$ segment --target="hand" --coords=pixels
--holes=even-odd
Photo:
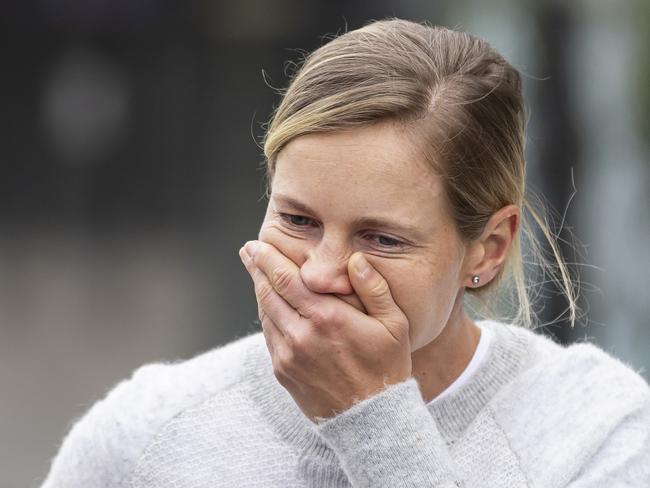
[[[392,384],[406,380],[412,373],[408,320],[393,300],[387,281],[370,265],[361,252],[353,254],[348,263],[348,272],[351,284],[368,313],[363,313],[334,295],[315,293],[308,289],[301,279],[298,266],[270,244],[259,241],[250,241],[240,251],[240,256],[254,283],[259,316],[277,380],[291,395],[298,406],[307,417],[314,422],[331,417]]]

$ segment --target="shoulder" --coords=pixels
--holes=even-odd
[[[566,346],[557,343],[552,339],[537,332],[509,326],[515,333],[526,337],[528,348],[525,362],[520,375],[515,383],[514,388],[526,386],[529,391],[547,395],[554,391],[555,406],[573,406],[587,408],[596,400],[607,401],[599,404],[599,408],[634,408],[639,405],[645,405],[650,399],[650,389],[647,382],[631,367],[593,343],[579,342]]]
[[[52,462],[50,471],[42,488],[67,487],[86,487],[123,486],[125,478],[150,441],[164,424],[184,410],[213,396],[239,382],[247,353],[252,345],[260,341],[261,333],[255,333],[240,338],[187,360],[164,363],[151,363],[138,368],[131,377],[118,383],[104,398],[93,405],[73,426],[65,438],[57,455]]]
[[[496,420],[503,428],[513,449],[519,453],[523,464],[532,459],[529,470],[539,469],[546,473],[566,471],[567,462],[571,459],[575,472],[587,464],[591,458],[624,432],[634,434],[635,440],[628,438],[630,442],[650,443],[650,389],[647,382],[629,366],[594,344],[584,342],[563,346],[536,332],[521,329],[514,332],[527,339],[528,351],[520,373],[496,398],[491,406]],[[562,456],[555,455],[561,450]]]

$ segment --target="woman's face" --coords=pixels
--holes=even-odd
[[[394,299],[409,320],[411,349],[415,351],[435,339],[449,321],[458,318],[461,310],[465,249],[458,236],[444,195],[441,177],[435,175],[401,127],[388,121],[348,131],[304,135],[293,140],[278,154],[268,207],[259,235],[260,240],[270,243],[300,267],[300,274],[306,286],[314,292],[334,294],[363,311],[363,306],[351,287],[347,272],[348,259],[355,251],[362,251],[369,261],[386,279]]]

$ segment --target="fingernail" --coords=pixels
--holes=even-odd
[[[253,257],[257,251],[259,247],[259,243],[255,241],[249,241],[244,246],[246,250],[251,257]]]
[[[363,278],[367,274],[370,269],[369,265],[363,254],[359,254],[355,259],[353,265],[359,277]]]

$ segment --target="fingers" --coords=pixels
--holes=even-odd
[[[255,293],[258,304],[258,312],[260,320],[264,327],[264,321],[268,319],[274,324],[274,328],[283,336],[287,335],[287,327],[301,319],[299,313],[284,300],[275,290],[264,273],[256,266],[252,259],[243,247],[239,253],[242,261],[254,282]]]
[[[260,320],[263,333],[266,343],[268,349],[272,355],[273,355],[283,342],[283,337],[281,332],[273,322],[273,321],[266,317],[262,320]]]
[[[372,317],[382,323],[395,339],[401,342],[408,333],[408,319],[394,301],[386,280],[367,262],[362,253],[355,253],[348,264],[348,275],[362,306],[350,305],[347,301],[330,295],[313,293],[303,282],[297,265],[270,244],[259,241],[249,241],[240,251],[241,258],[254,282],[260,317],[260,320],[267,314],[287,341],[292,342],[299,329],[292,327],[303,319],[309,320],[318,330],[334,330],[342,324],[349,324],[356,320],[351,317],[362,308]],[[340,301],[345,302],[349,307],[341,307]]]
[[[287,388],[291,382],[289,376],[283,374],[282,364],[283,358],[292,357],[292,354],[287,350],[288,345],[280,330],[270,318],[267,316],[261,321],[263,334],[266,342],[267,348],[269,350],[273,367],[274,373],[280,384]]]
[[[252,260],[255,267],[265,275],[272,288],[292,307],[303,317],[310,318],[316,299],[315,294],[306,287],[300,275],[298,266],[271,245],[260,241],[248,241],[244,248]]]
[[[404,336],[404,327],[408,331],[408,322],[406,316],[394,301],[388,283],[384,278],[367,260],[360,251],[351,256],[348,265],[348,272],[352,286],[362,302],[369,315],[380,321],[398,341]]]

